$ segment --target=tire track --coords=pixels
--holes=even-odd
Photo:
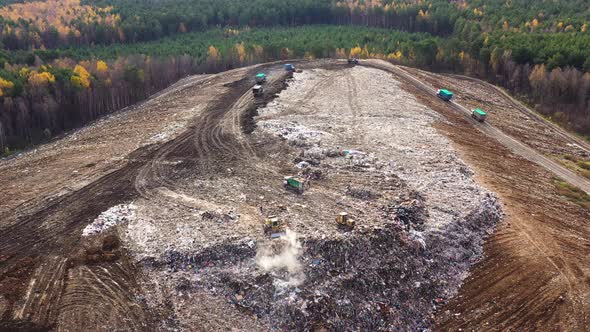
[[[584,251],[580,241],[587,240],[585,224],[579,224],[580,220],[560,219],[559,214],[567,216],[568,211],[560,211],[565,207],[555,208],[560,205],[544,201],[552,196],[541,188],[550,188],[551,184],[537,183],[536,173],[529,173],[539,166],[554,174],[561,174],[563,167],[554,167],[553,162],[546,163],[542,155],[505,134],[487,123],[481,124],[473,121],[467,109],[456,103],[447,103],[453,109],[452,116],[446,115],[451,123],[443,126],[468,153],[481,168],[492,174],[497,167],[499,173],[485,178],[495,184],[500,183],[496,188],[506,199],[507,209],[511,213],[509,226],[504,226],[501,232],[492,238],[490,247],[486,248],[486,259],[472,273],[477,276],[465,282],[465,289],[461,290],[462,297],[452,300],[451,310],[460,310],[461,316],[455,316],[448,311],[439,313],[439,329],[477,329],[483,327],[504,330],[541,330],[548,321],[561,327],[570,325],[571,331],[588,321],[588,279],[583,270],[586,264],[579,256]],[[436,99],[437,105],[443,103],[436,98],[433,90],[399,68],[371,61],[371,65],[396,74],[422,92],[426,92],[429,99]],[[468,137],[469,134],[481,141],[480,137],[493,136],[507,151],[490,149],[497,142],[481,142],[480,149]],[[506,157],[508,150],[523,158],[506,158],[506,162],[500,159],[497,165],[490,164],[490,160],[497,156]],[[465,118],[474,127],[461,129]],[[524,169],[505,169],[509,166],[518,165]],[[578,242],[570,239],[579,233]],[[472,132],[461,136],[461,130]],[[517,182],[512,177],[516,174],[520,177]],[[476,156],[481,148],[482,156]],[[526,192],[534,189],[534,193]]]
[[[587,153],[590,154],[590,143],[568,132],[564,129],[544,118],[536,112],[513,97],[503,89],[495,85],[481,80],[466,76],[453,74],[449,76],[461,79],[466,80],[480,84],[492,89],[498,92],[508,100],[509,100],[514,108],[532,120],[542,124],[547,127],[548,127],[556,134],[566,141],[568,141]]]
[[[448,103],[458,111],[464,114],[472,124],[476,125],[477,129],[494,138],[500,143],[509,149],[514,153],[524,158],[541,166],[574,185],[578,186],[583,190],[590,194],[590,182],[578,176],[574,173],[550,160],[537,152],[505,134],[498,129],[486,122],[480,123],[471,118],[471,112],[466,108],[452,101]],[[538,241],[527,231],[522,226],[516,225],[529,242],[538,249],[545,258],[566,281],[569,289],[572,290],[575,278],[570,271],[557,263],[553,257],[547,253],[552,251],[542,242]],[[435,98],[436,91],[399,68],[392,66],[384,66],[380,64],[374,66],[372,61],[371,66],[383,69],[399,75],[412,82],[416,87],[432,96]]]
[[[464,114],[472,124],[485,133],[494,138],[513,152],[518,155],[543,167],[569,183],[578,187],[585,192],[590,195],[590,181],[585,178],[580,176],[546,157],[513,138],[505,134],[500,130],[486,122],[480,123],[470,117],[471,111],[460,104],[451,101],[447,103],[456,110]],[[436,91],[422,82],[412,76],[408,73],[397,67],[388,63],[368,60],[365,65],[390,72],[402,77],[421,90],[435,98]]]
[[[238,89],[232,87],[229,93],[220,96],[218,105],[203,123],[197,123],[195,128],[160,146],[153,145],[144,147],[131,154],[124,166],[101,177],[82,188],[51,201],[41,208],[22,211],[21,217],[15,216],[13,222],[7,222],[10,226],[3,228],[0,240],[0,251],[3,261],[0,266],[0,283],[6,282],[7,273],[19,268],[21,261],[38,256],[40,263],[32,266],[32,279],[26,278],[21,281],[28,284],[22,290],[22,303],[10,304],[9,313],[17,322],[25,320],[38,321],[41,326],[52,326],[57,320],[58,330],[93,330],[99,326],[110,327],[118,326],[124,330],[146,330],[142,309],[131,294],[134,290],[133,274],[129,265],[103,264],[99,270],[93,266],[67,267],[66,259],[80,247],[82,229],[101,213],[116,204],[133,199],[139,195],[143,195],[150,199],[162,201],[161,190],[157,187],[175,184],[169,179],[175,169],[168,167],[173,157],[189,155],[191,160],[206,159],[225,154],[227,150],[215,151],[212,147],[211,154],[195,155],[194,135],[202,130],[205,134],[204,139],[207,146],[212,146],[212,129],[231,103],[242,93],[239,85]],[[101,322],[100,317],[112,317],[110,322]],[[234,73],[219,75],[224,78]],[[44,255],[51,252],[53,258]],[[243,70],[238,75],[245,75]]]

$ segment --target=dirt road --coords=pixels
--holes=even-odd
[[[445,115],[446,122],[439,124],[439,129],[451,138],[466,160],[478,170],[480,181],[501,196],[506,214],[506,219],[495,235],[491,237],[485,248],[487,257],[477,265],[457,296],[436,317],[438,330],[449,331],[461,330],[480,331],[515,330],[587,331],[590,327],[590,227],[588,222],[590,215],[588,210],[564,200],[555,190],[551,175],[556,173],[566,175],[560,165],[556,168],[553,162],[546,163],[547,158],[537,153],[530,155],[530,148],[501,133],[491,126],[483,126],[473,121],[465,108],[438,100],[433,89],[401,69],[395,69],[389,64],[377,63],[381,66],[407,80],[407,89],[417,95],[423,103]],[[577,181],[577,177],[570,177],[570,181]],[[427,77],[433,81],[437,78]]]
[[[513,152],[525,158],[542,166],[552,172],[557,176],[573,185],[578,187],[590,195],[590,180],[583,177],[575,173],[511,137],[487,122],[480,123],[472,119],[470,121],[480,130],[497,140]],[[417,79],[402,69],[386,62],[370,60],[362,63],[378,68],[390,71],[404,78],[426,93],[435,96],[437,90]],[[471,118],[471,110],[453,101],[448,101],[449,105],[466,116]]]
[[[484,85],[489,88],[499,93],[507,100],[511,103],[514,109],[524,114],[529,118],[534,120],[551,129],[565,140],[576,145],[590,155],[590,142],[584,139],[579,137],[572,133],[568,132],[554,123],[544,118],[524,104],[512,96],[503,89],[493,84],[470,77],[461,75],[452,75],[452,76],[462,80]]]

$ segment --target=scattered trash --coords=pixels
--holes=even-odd
[[[186,323],[195,317],[221,317],[256,317],[256,324],[268,324],[251,330],[400,330],[429,330],[432,311],[455,294],[470,267],[482,257],[482,243],[502,216],[498,200],[475,183],[470,169],[459,158],[448,141],[430,125],[438,116],[398,89],[391,76],[356,66],[354,71],[372,77],[367,82],[389,82],[357,90],[358,113],[353,117],[347,103],[340,105],[337,97],[308,94],[318,82],[316,71],[310,70],[295,76],[279,97],[258,111],[261,117],[252,139],[264,142],[273,134],[277,146],[291,145],[289,150],[273,150],[270,159],[281,163],[271,180],[244,177],[239,165],[232,165],[232,178],[212,176],[197,183],[194,195],[210,196],[213,203],[224,204],[222,208],[208,207],[183,218],[178,237],[161,237],[169,248],[141,261],[150,275],[164,282],[159,301],[171,300],[172,317]],[[278,183],[279,173],[313,181],[310,193],[302,196],[284,192]],[[264,218],[269,216],[290,220],[289,231],[265,234],[261,230]],[[341,231],[334,214],[347,211],[357,222],[352,232]],[[326,72],[324,78],[339,91],[346,91],[351,83],[348,75],[336,76]],[[365,95],[374,88],[392,92],[382,101],[377,94]],[[405,98],[402,110],[390,98]],[[196,245],[182,246],[187,239],[197,241]],[[169,330],[177,329],[176,321],[171,321]],[[171,214],[164,210],[161,214],[164,219]],[[189,307],[191,297],[199,300]],[[299,101],[304,93],[310,100]],[[207,312],[197,311],[205,305]],[[136,235],[147,226],[136,229]],[[237,212],[245,214],[241,221]],[[189,309],[201,315],[191,315]]]
[[[97,234],[109,229],[121,223],[131,221],[135,216],[136,206],[132,204],[122,204],[120,205],[114,206],[99,215],[92,223],[85,227],[82,233],[82,236],[89,236]]]

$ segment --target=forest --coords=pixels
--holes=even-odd
[[[3,0],[0,5],[0,150],[6,153],[43,141],[143,99],[186,75],[204,72],[215,72],[259,62],[290,58],[348,57],[381,58],[395,63],[437,71],[464,73],[504,86],[551,119],[581,134],[590,135],[590,34],[587,30],[590,19],[590,0],[540,1],[511,0],[507,1],[377,0],[62,0],[33,1]],[[151,75],[156,69],[167,75]]]

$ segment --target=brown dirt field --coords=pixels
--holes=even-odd
[[[479,179],[483,185],[497,193],[502,201],[506,216],[505,221],[485,246],[486,258],[476,266],[456,297],[437,314],[437,330],[451,331],[462,330],[476,331],[495,330],[531,331],[536,330],[567,331],[581,331],[590,329],[590,211],[561,197],[553,184],[553,175],[539,166],[514,155],[492,138],[486,136],[467,121],[464,116],[451,109],[436,97],[427,95],[409,84],[405,88],[413,93],[425,104],[444,115],[449,122],[438,124],[438,128],[452,140],[463,159],[476,168]]]
[[[227,106],[233,100],[225,92],[235,90],[226,85],[240,79],[254,69],[245,68],[202,79],[197,77],[172,88],[167,98],[155,98],[133,109],[115,115],[19,157],[3,161],[0,165],[0,177],[10,185],[2,189],[0,198],[3,202],[1,211],[0,266],[0,330],[87,330],[149,330],[152,323],[142,304],[137,302],[136,270],[126,257],[124,249],[114,251],[91,248],[103,246],[81,238],[81,230],[99,214],[115,204],[127,201],[138,194],[135,190],[135,180],[143,165],[168,146],[175,146],[186,134],[166,143],[161,143],[177,135],[178,130],[185,130],[188,121],[218,99]],[[171,137],[155,140],[153,135],[169,132]],[[185,89],[196,85],[199,89]]]

